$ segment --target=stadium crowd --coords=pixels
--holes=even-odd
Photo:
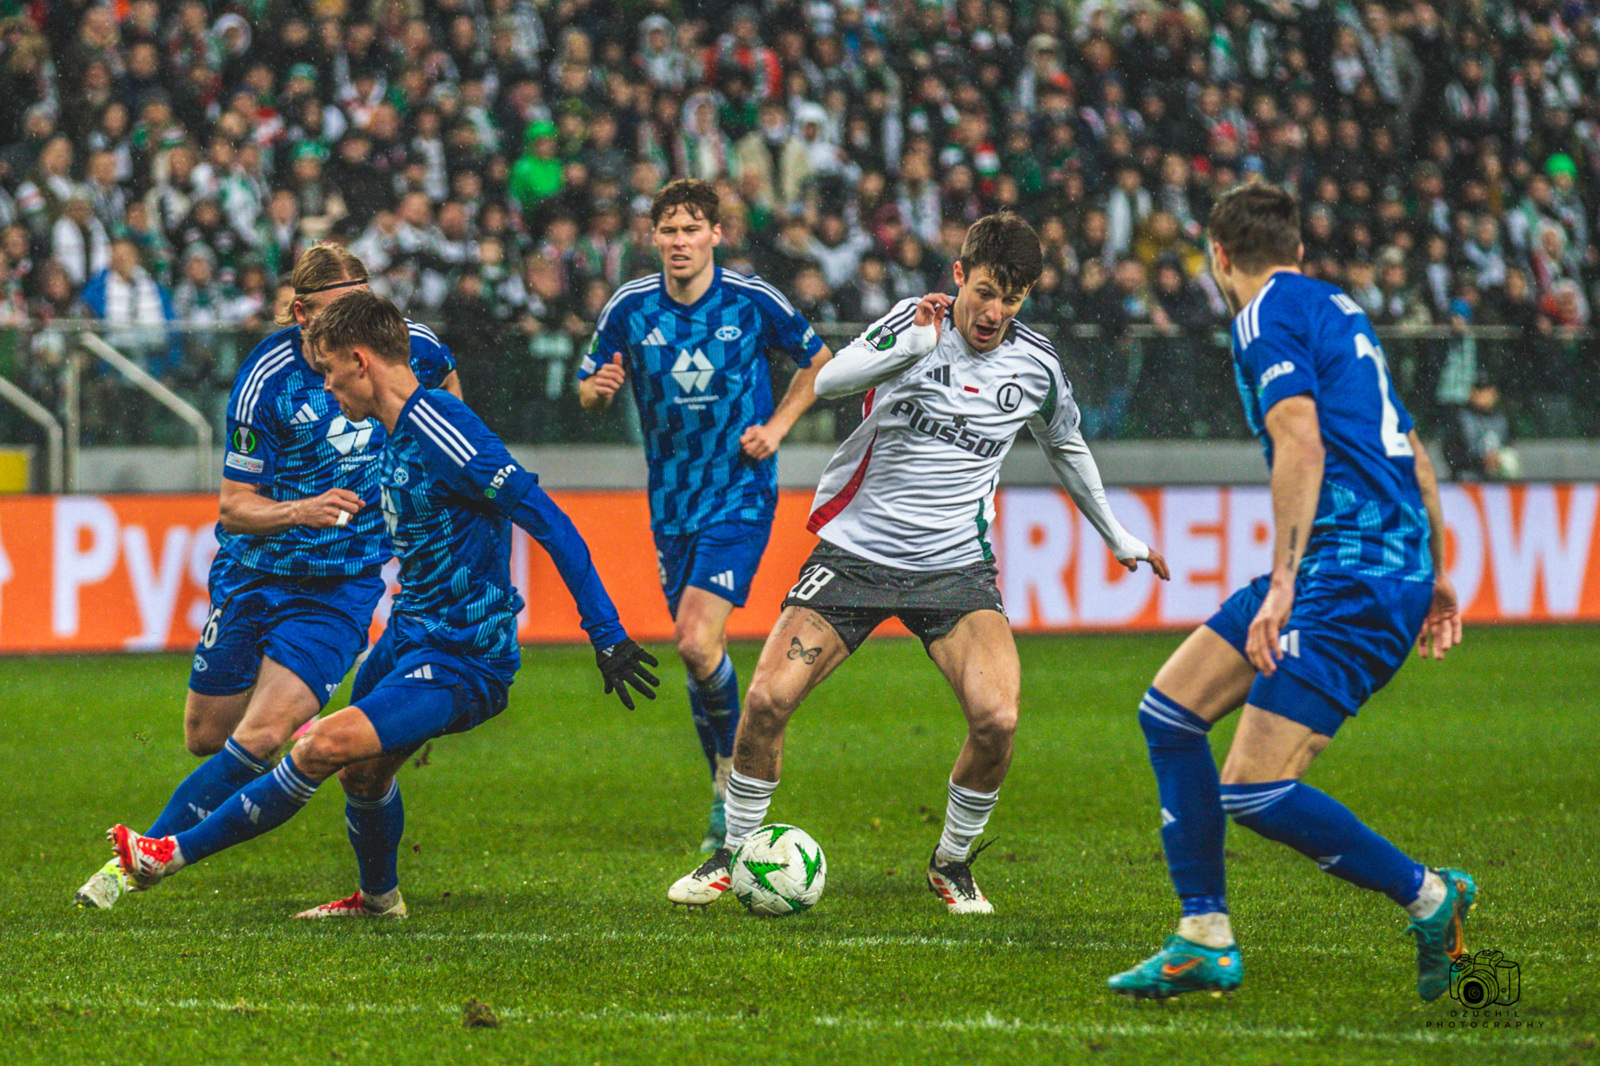
[[[1094,435],[1178,435],[1239,431],[1215,330],[1225,309],[1204,269],[1201,225],[1220,190],[1253,177],[1289,186],[1303,198],[1307,272],[1343,285],[1380,325],[1501,324],[1517,331],[1516,358],[1491,359],[1468,342],[1443,341],[1396,372],[1441,409],[1466,407],[1474,385],[1497,384],[1530,429],[1559,435],[1587,427],[1569,393],[1588,351],[1563,342],[1563,327],[1587,326],[1600,291],[1600,251],[1590,238],[1600,186],[1600,18],[1576,0],[1160,0],[1005,3],[994,0],[770,0],[738,7],[697,0],[114,0],[6,0],[0,55],[0,326],[76,317],[102,318],[154,373],[184,388],[226,388],[233,369],[172,320],[265,332],[296,253],[316,239],[344,240],[371,268],[375,288],[435,327],[459,355],[468,396],[510,440],[553,439],[572,425],[571,370],[613,288],[656,267],[647,209],[651,193],[672,176],[711,179],[723,189],[721,264],[776,283],[815,324],[871,321],[898,299],[940,286],[967,224],[997,208],[1014,208],[1039,228],[1048,268],[1023,316],[1048,334],[1098,326],[1094,343],[1062,345]],[[1114,343],[1133,325],[1164,326],[1172,341],[1132,359]]]

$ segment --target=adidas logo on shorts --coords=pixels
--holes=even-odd
[[[422,679],[429,680],[433,679],[431,665],[424,665],[403,676],[407,679]]]
[[[735,590],[735,579],[733,571],[728,570],[717,574],[709,578],[710,582],[729,591]]]

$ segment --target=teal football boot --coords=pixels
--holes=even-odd
[[[1425,919],[1413,919],[1405,932],[1416,936],[1418,978],[1417,983],[1418,994],[1423,1001],[1431,1002],[1437,999],[1449,988],[1452,963],[1464,953],[1463,925],[1470,911],[1475,905],[1477,887],[1474,879],[1462,870],[1442,868],[1435,871],[1446,884],[1446,896],[1432,916]]]
[[[1169,937],[1161,950],[1140,964],[1108,979],[1108,985],[1114,993],[1137,999],[1164,999],[1190,992],[1210,992],[1218,995],[1238,989],[1242,979],[1242,960],[1237,943],[1221,949],[1208,948],[1175,934]]]
[[[726,820],[725,801],[720,798],[714,800],[711,806],[708,825],[699,850],[704,853],[712,853],[723,847],[726,837]]]

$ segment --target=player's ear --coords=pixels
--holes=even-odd
[[[966,282],[965,272],[962,263],[959,258],[952,263],[952,273],[954,281],[958,289],[964,286]]]
[[[1297,249],[1296,264],[1301,263],[1304,259],[1304,247],[1303,242],[1298,244]]]
[[[713,247],[718,246],[722,243],[722,228],[719,222],[711,227],[711,243]]]

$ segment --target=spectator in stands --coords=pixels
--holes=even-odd
[[[1488,377],[1480,377],[1473,383],[1467,402],[1454,410],[1453,417],[1447,424],[1442,443],[1444,456],[1454,479],[1460,481],[1494,480],[1518,477],[1520,464],[1513,449],[1509,448],[1510,421],[1500,406],[1500,391]]]
[[[850,318],[909,288],[942,283],[965,216],[1011,205],[1035,222],[1074,308],[1110,324],[1164,314],[1162,260],[1176,254],[1189,283],[1199,273],[1200,223],[1214,195],[1244,175],[1288,184],[1303,196],[1307,271],[1363,290],[1384,324],[1446,318],[1463,278],[1493,307],[1519,270],[1548,322],[1583,322],[1600,272],[1600,252],[1590,245],[1600,156],[1600,55],[1591,22],[1539,0],[1510,0],[1492,8],[1420,2],[1010,5],[984,0],[944,4],[779,3],[769,8],[647,4],[634,22],[586,0],[544,6],[520,0],[322,6],[313,22],[294,5],[212,13],[200,0],[76,3],[25,6],[5,27],[0,67],[0,228],[20,219],[30,232],[16,250],[0,239],[10,284],[35,294],[51,254],[80,258],[71,232],[51,246],[76,181],[91,184],[91,208],[110,237],[134,236],[151,276],[165,281],[172,249],[201,243],[215,255],[217,282],[261,259],[267,290],[304,242],[334,235],[373,251],[374,283],[425,317],[470,273],[495,317],[520,300],[522,257],[544,248],[577,322],[596,293],[650,270],[654,256],[640,211],[660,184],[687,171],[724,178],[725,264],[732,269],[786,255],[793,270],[818,262],[829,303]],[[1154,298],[1143,300],[1104,279],[1130,253],[1153,278]]]
[[[64,199],[60,213],[50,231],[50,246],[53,258],[62,265],[75,286],[81,287],[94,275],[103,271],[110,265],[111,245],[108,233],[93,211],[88,190],[76,186]]]
[[[1411,284],[1404,254],[1399,248],[1391,246],[1381,251],[1377,259],[1377,285],[1380,297],[1377,313],[1371,316],[1375,324],[1411,327],[1431,325],[1432,317],[1427,302]]]
[[[171,295],[143,266],[136,243],[126,238],[112,242],[108,267],[94,274],[82,291],[83,302],[94,316],[107,324],[106,339],[128,356],[144,363],[147,369],[159,376],[176,370],[183,357],[178,335],[166,326],[177,318]]]
[[[872,322],[888,313],[895,301],[889,286],[885,261],[876,251],[867,251],[859,261],[857,272],[836,294],[840,317],[844,321],[855,323]]]
[[[181,259],[181,278],[173,291],[171,303],[174,317],[188,323],[213,325],[224,321],[228,315],[232,301],[236,294],[222,285],[216,277],[217,269],[216,256],[207,245],[196,243],[185,250]]]
[[[57,135],[45,143],[29,176],[17,188],[15,200],[20,219],[39,237],[47,236],[68,198],[79,190],[71,178],[74,153],[71,140],[66,135]]]

